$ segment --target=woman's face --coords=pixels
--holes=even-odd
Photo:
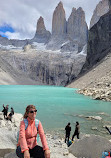
[[[28,115],[28,117],[32,120],[34,120],[36,116],[37,110],[33,108],[30,108]]]

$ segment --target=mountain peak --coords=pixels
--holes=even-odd
[[[76,10],[77,9],[73,7],[72,10],[72,12],[75,12]]]
[[[55,9],[53,14],[52,27],[52,35],[61,35],[66,34],[66,24],[65,11],[63,7],[63,2],[62,4],[61,0]]]
[[[111,5],[111,4],[110,0],[103,0],[99,2],[96,7],[93,13],[93,15],[90,22],[90,28],[99,21],[100,17],[107,13],[110,9]]]
[[[42,16],[41,15],[37,22],[37,28],[36,32],[39,33],[44,32],[42,31],[46,31],[46,29],[44,24],[44,20]]]
[[[60,2],[59,2],[57,7],[63,7],[63,4],[61,0]]]

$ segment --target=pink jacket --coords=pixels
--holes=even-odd
[[[21,151],[24,152],[25,150],[29,150],[29,148],[31,149],[35,147],[37,144],[37,138],[36,140],[37,134],[37,130],[35,124],[35,120],[31,120],[28,118],[27,117],[28,121],[28,126],[26,130],[25,129],[25,125],[24,121],[21,121],[20,126],[19,138],[17,146],[20,146],[21,147]],[[41,122],[39,121],[38,129],[41,140],[43,146],[43,150],[48,150],[49,148],[47,144],[46,138],[44,132]]]

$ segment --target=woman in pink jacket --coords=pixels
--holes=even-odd
[[[28,125],[26,129],[25,130],[25,126],[26,126],[24,121],[25,120],[21,121],[20,126],[19,138],[16,151],[17,156],[21,158],[31,158],[29,157],[38,158],[50,158],[50,151],[48,146],[47,143],[43,128],[41,122],[39,121],[38,127],[38,131],[37,130],[36,126],[35,125],[35,119],[37,111],[35,106],[33,105],[29,105],[26,107],[26,111],[24,115],[24,119],[27,119],[28,123]],[[43,148],[37,145],[37,131],[38,133],[39,131],[39,133],[43,147]]]

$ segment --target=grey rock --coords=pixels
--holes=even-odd
[[[59,3],[55,10],[54,10],[52,22],[52,36],[57,36],[61,37],[66,34],[66,24],[65,11],[63,7],[63,6],[62,2],[59,2]]]
[[[34,37],[30,42],[35,42],[42,43],[46,43],[47,41],[47,44],[50,38],[51,34],[50,32],[46,30],[44,23],[44,21],[43,17],[40,17],[37,22],[37,24],[36,33]]]
[[[108,12],[108,13],[102,16],[98,22],[98,23],[95,24],[89,31],[89,35],[87,51],[87,56],[86,61],[81,72],[84,72],[88,70],[96,64],[100,62],[110,51],[111,47],[111,11]]]
[[[110,1],[111,0],[101,0],[98,4],[95,9],[92,17],[90,23],[90,28],[99,21],[100,17],[107,13],[108,12],[110,8],[110,3],[109,5]]]
[[[86,57],[87,56],[77,54],[75,55],[72,53],[65,53],[49,51],[45,50],[46,51],[39,51],[32,49],[26,52],[22,51],[18,54],[15,52],[14,51],[10,53],[6,52],[1,53],[1,57],[3,61],[4,60],[5,63],[9,63],[11,65],[11,69],[15,69],[17,73],[18,72],[27,75],[27,77],[33,80],[34,81],[39,82],[46,85],[59,85],[64,86],[71,82],[78,74],[80,71],[85,61]]]
[[[81,51],[81,50],[86,43],[87,43],[88,37],[88,29],[85,19],[85,14],[81,7],[76,10],[75,7],[74,9],[73,7],[72,12],[69,18],[68,19],[67,26],[67,30],[68,38],[73,41],[77,43],[78,43],[79,47],[79,51]]]
[[[111,149],[111,142],[109,142],[109,140],[100,136],[92,135],[88,136],[85,136],[77,141],[77,142],[75,141],[69,148],[69,152],[70,152],[74,155],[79,158],[81,157],[90,158],[97,158],[102,157],[102,152],[106,150],[106,151],[110,151]]]
[[[13,153],[15,149],[9,149],[11,148],[7,149],[9,148],[5,149],[0,149],[0,157],[4,157],[7,158],[4,156],[11,152]],[[16,156],[14,157],[10,156],[12,157],[6,157],[9,158],[16,158]]]
[[[28,40],[26,39],[27,40],[22,40],[12,39],[10,40],[5,37],[1,37],[0,35],[0,44],[4,46],[9,46],[7,45],[18,47],[22,47],[26,45],[27,43],[28,45]],[[17,49],[17,48],[16,47],[16,49]]]

